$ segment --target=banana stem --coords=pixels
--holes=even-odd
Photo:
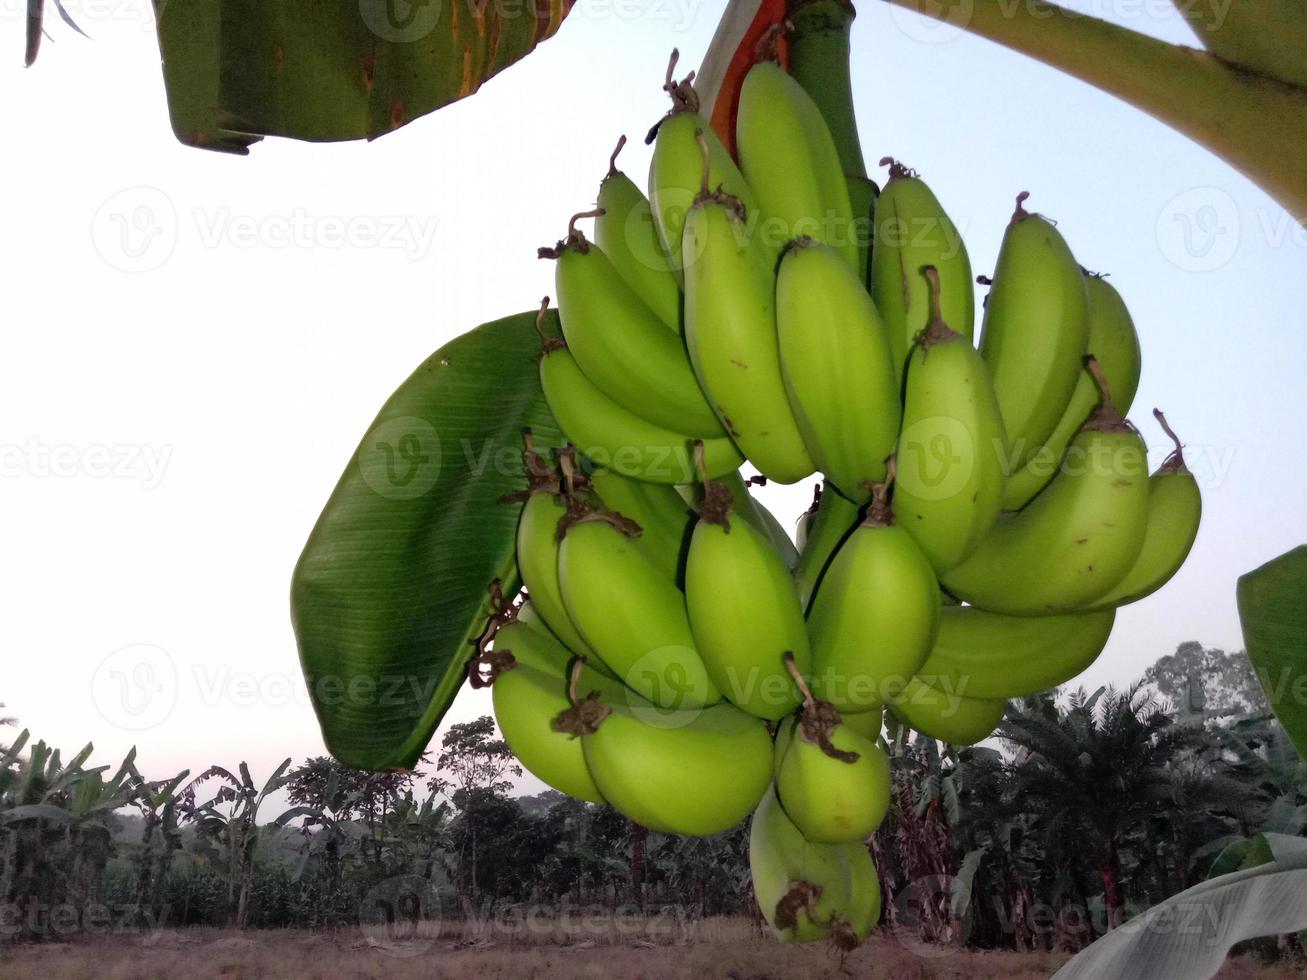
[[[1164,413],[1160,409],[1154,408],[1152,413],[1166,434],[1172,441],[1175,448],[1162,463],[1161,471],[1165,472],[1180,471],[1186,469],[1183,453],[1183,445],[1179,437],[1166,420]]]
[[[624,147],[627,141],[625,134],[622,134],[610,156],[609,165],[608,176],[612,177],[617,175],[619,172],[616,166],[616,159]]]
[[[1101,366],[1093,355],[1087,355],[1085,359],[1085,366],[1093,378],[1100,392],[1102,400],[1100,410],[1102,414],[1119,415],[1113,401],[1109,383]]]
[[[989,0],[885,0],[961,27],[1086,81],[1154,116],[1216,153],[1275,197],[1300,223],[1307,222],[1307,131],[1307,89],[1236,67],[1204,52],[1175,45],[1039,0],[1013,4]]]
[[[855,13],[853,4],[844,0],[812,0],[804,3],[791,2],[789,16],[791,28],[787,35],[789,71],[818,106],[834,139],[846,176],[866,179],[867,175],[855,118],[850,71],[850,32]]]
[[[804,698],[804,706],[808,707],[814,704],[816,700],[810,688],[798,668],[792,651],[786,651],[783,655],[784,665],[802,694]]]

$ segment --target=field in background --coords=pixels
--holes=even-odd
[[[517,980],[565,978],[580,980],[779,980],[1044,980],[1066,960],[1066,954],[952,951],[930,946],[915,950],[881,934],[845,958],[824,946],[784,946],[764,937],[745,919],[711,919],[689,925],[655,918],[596,929],[594,923],[537,922],[524,929],[508,924],[472,930],[456,924],[399,938],[380,930],[349,929],[333,933],[270,930],[239,933],[206,929],[168,930],[155,934],[98,937],[93,941],[0,947],[0,977],[58,980],[166,980],[177,977],[219,977],[235,980],[294,977],[312,980]],[[1219,976],[1228,980],[1261,980],[1302,975],[1289,966],[1270,967],[1243,956],[1229,963]]]

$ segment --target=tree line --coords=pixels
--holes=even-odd
[[[326,756],[281,765],[268,779],[256,780],[245,764],[147,781],[131,752],[117,768],[88,766],[90,745],[71,758],[21,732],[0,754],[0,935],[18,939],[62,938],[99,929],[205,926],[327,929],[355,927],[378,913],[465,920],[522,908],[627,908],[648,914],[674,909],[678,919],[755,914],[749,882],[746,824],[710,839],[681,838],[647,831],[606,806],[581,803],[551,791],[532,796],[513,795],[523,771],[486,716],[450,726],[418,772],[376,774],[347,769]],[[1037,695],[1010,704],[996,744],[957,749],[908,732],[890,732],[893,796],[889,817],[869,842],[882,880],[883,923],[916,940],[1009,949],[1080,948],[1125,918],[1205,878],[1227,844],[1263,831],[1300,834],[1307,828],[1307,769],[1269,710],[1246,657],[1187,643],[1153,665],[1135,687]],[[394,909],[395,884],[440,908]],[[269,811],[269,800],[284,796],[290,807]]]

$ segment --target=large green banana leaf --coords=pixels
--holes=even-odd
[[[1273,710],[1302,756],[1307,759],[1307,546],[1300,546],[1240,578],[1237,589],[1237,601],[1247,651]]]
[[[327,747],[340,763],[377,771],[413,767],[459,689],[468,660],[492,610],[488,585],[499,578],[507,595],[518,585],[513,542],[520,506],[499,504],[500,495],[523,488],[521,428],[531,426],[540,447],[562,444],[541,392],[535,355],[539,345],[532,312],[486,324],[448,343],[422,364],[386,402],[345,469],[308,540],[292,578],[292,616],[305,676]],[[556,313],[545,323],[557,333]]]
[[[1306,0],[1221,0],[1202,35],[1213,53],[1181,47],[1039,0],[884,0],[955,25],[1047,63],[1127,101],[1209,148],[1266,190],[1300,222],[1307,223],[1307,48],[1292,41],[1307,34]],[[1281,41],[1263,43],[1265,34],[1281,28],[1285,33]],[[1237,54],[1255,59],[1247,66],[1227,60]]]
[[[1109,977],[1121,980],[1204,980],[1216,974],[1233,944],[1255,937],[1297,932],[1307,926],[1307,839],[1266,833],[1264,840],[1269,860],[1200,883],[1151,908],[1113,930],[1082,951],[1054,975],[1054,980],[1097,980]]]
[[[527,54],[558,29],[573,0],[527,0],[489,3],[478,0],[153,0],[173,130],[182,143],[239,153],[266,134],[318,141],[373,138],[476,91],[484,81]]]

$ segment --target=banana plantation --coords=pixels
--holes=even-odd
[[[352,770],[325,756],[282,766],[261,780],[243,764],[149,780],[132,753],[116,766],[95,766],[90,745],[71,758],[11,727],[0,776],[0,898],[6,938],[46,942],[106,930],[133,932],[190,926],[348,930],[365,924],[393,881],[422,881],[436,905],[409,911],[488,935],[528,910],[598,907],[666,917],[684,930],[710,915],[756,916],[748,875],[748,823],[707,839],[649,832],[606,806],[574,800],[552,790],[524,797],[515,789],[521,768],[487,717],[448,728],[420,771],[378,774]],[[893,743],[890,815],[870,841],[884,896],[881,924],[901,940],[1012,950],[1080,949],[1108,930],[1196,883],[1240,866],[1264,834],[1301,835],[1307,825],[1307,770],[1268,707],[1246,658],[1188,643],[1155,663],[1131,689],[1049,692],[1010,703],[996,740],[960,750],[906,731]],[[1303,956],[1296,940],[1286,936],[1247,944],[1260,955],[1293,963]]]

